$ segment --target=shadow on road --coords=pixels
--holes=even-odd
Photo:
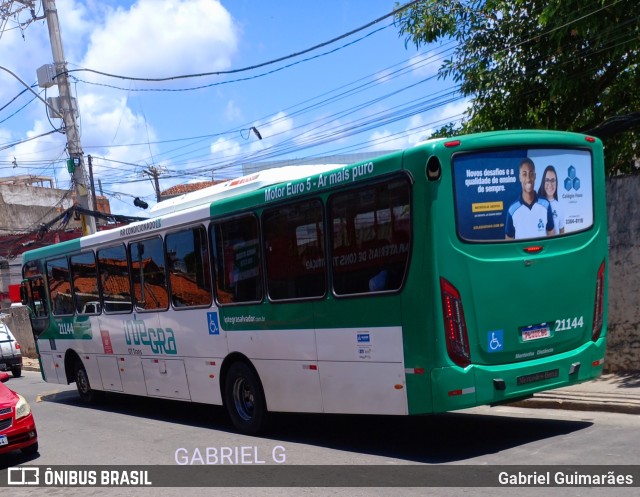
[[[588,421],[542,419],[504,415],[480,414],[468,411],[433,415],[405,417],[391,416],[273,414],[270,430],[262,436],[273,441],[307,444],[339,450],[399,459],[419,463],[451,463],[507,450],[511,448],[580,431],[593,425]],[[235,432],[223,407],[200,404],[186,404],[182,402],[109,393],[101,403],[90,407],[83,404],[74,390],[42,396],[39,401],[60,403],[98,411],[111,412],[228,432]]]

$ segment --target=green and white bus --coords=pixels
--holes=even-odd
[[[407,415],[433,413],[518,400],[537,392],[591,380],[602,373],[605,354],[607,246],[603,152],[599,139],[579,134],[545,131],[503,131],[427,141],[409,149],[350,166],[295,166],[262,171],[156,204],[151,219],[28,252],[23,255],[23,296],[30,310],[44,380],[64,384],[75,381],[82,400],[92,401],[104,391],[225,405],[237,430],[257,434],[272,412]]]

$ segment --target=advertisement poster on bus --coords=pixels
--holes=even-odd
[[[593,224],[593,193],[592,162],[590,153],[586,150],[564,149],[510,149],[456,155],[453,161],[455,204],[458,234],[463,239],[470,241],[493,241],[517,239],[533,239],[562,235],[587,229]]]

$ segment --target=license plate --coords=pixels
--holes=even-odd
[[[0,435],[0,446],[7,445],[8,445],[8,440],[6,435]]]
[[[533,340],[550,337],[550,328],[546,323],[541,325],[529,326],[521,329],[522,337],[523,341],[528,341]]]
[[[555,369],[553,370],[545,371],[517,377],[517,385],[523,385],[545,380],[559,377],[559,369]]]

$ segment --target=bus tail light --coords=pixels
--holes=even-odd
[[[598,340],[602,331],[603,325],[604,303],[605,273],[605,262],[603,261],[598,271],[597,276],[595,297],[594,306],[594,312],[592,332],[592,339],[594,342]]]
[[[441,277],[440,281],[446,339],[447,352],[452,361],[458,366],[465,367],[470,364],[470,356],[468,336],[461,297],[457,289],[449,282],[445,279]]]

